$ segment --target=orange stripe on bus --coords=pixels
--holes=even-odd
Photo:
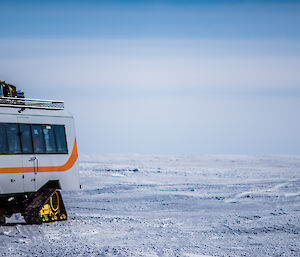
[[[63,172],[68,170],[73,167],[73,166],[78,158],[78,153],[76,141],[76,137],[75,139],[73,149],[71,154],[67,162],[64,164],[60,166],[44,166],[38,167],[38,172]],[[0,168],[0,174],[3,173],[30,173],[35,172],[34,169],[33,165],[32,167],[16,167]]]

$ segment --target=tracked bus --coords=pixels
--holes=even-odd
[[[39,224],[45,222],[59,221],[67,219],[67,215],[60,191],[61,190],[73,190],[79,188],[79,177],[78,156],[75,131],[74,120],[73,116],[64,109],[64,102],[60,101],[32,99],[28,99],[11,95],[7,96],[4,91],[5,86],[5,82],[0,82],[0,223],[5,223],[5,219],[16,213],[21,213],[28,224]]]

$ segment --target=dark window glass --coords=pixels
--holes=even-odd
[[[8,152],[11,153],[21,153],[21,148],[19,134],[19,129],[17,124],[6,124],[6,128],[8,143]]]
[[[6,136],[5,129],[3,124],[0,124],[0,154],[4,154],[7,153],[7,141]]]
[[[19,126],[21,135],[22,153],[33,153],[33,149],[32,145],[31,134],[30,125],[28,124],[20,124]]]
[[[56,125],[54,126],[55,132],[55,136],[57,148],[57,152],[60,153],[67,153],[67,144],[66,140],[65,129],[64,125]]]
[[[45,153],[45,147],[44,140],[43,136],[42,125],[32,125],[31,129],[32,131],[32,137],[34,153]]]
[[[26,124],[0,123],[0,154],[18,154],[22,153],[26,154],[35,153],[39,154],[50,153],[68,153],[65,129],[65,125],[48,125],[30,124]]]
[[[46,149],[47,154],[48,153],[55,153],[56,151],[56,147],[54,133],[54,126],[50,125],[44,125],[43,128],[44,137]]]

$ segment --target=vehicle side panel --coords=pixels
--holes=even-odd
[[[59,116],[57,111],[52,111],[55,115],[48,114],[43,116],[43,111],[32,111],[32,115],[27,112],[26,114],[10,114],[6,115],[0,112],[0,123],[26,123],[27,119],[29,124],[49,124],[64,125],[65,127],[66,137],[68,152],[67,154],[24,154],[0,155],[0,194],[8,194],[15,193],[32,192],[36,191],[44,185],[50,180],[58,180],[62,190],[63,189],[69,190],[71,189],[79,189],[79,177],[78,158],[74,122],[73,117],[65,115]],[[6,168],[10,168],[14,167],[17,169],[10,169],[11,173],[1,172],[1,169]],[[34,164],[39,168],[35,168],[35,173],[33,170],[33,160],[35,157],[37,161]]]

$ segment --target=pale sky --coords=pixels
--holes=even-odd
[[[0,25],[0,79],[13,84],[25,91],[26,97],[65,100],[67,109],[75,116],[79,153],[217,154],[300,154],[300,75],[300,5],[295,1],[285,1],[285,5],[278,1],[166,1],[162,2],[138,1],[81,1],[55,1],[47,3],[17,1],[13,3],[3,1],[2,21]]]

